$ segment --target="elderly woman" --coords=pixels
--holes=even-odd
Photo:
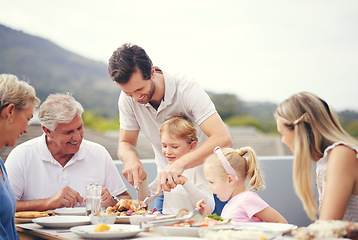
[[[278,131],[282,136],[282,142],[287,145],[295,156],[294,165],[294,182],[296,190],[303,203],[306,213],[311,220],[315,220],[319,213],[319,219],[326,220],[334,219],[358,222],[358,142],[343,130],[335,114],[326,102],[312,93],[302,92],[293,95],[279,105],[275,113]],[[312,187],[311,166],[312,160],[316,165],[317,182],[319,197],[319,208],[316,204]]]
[[[5,146],[14,146],[22,133],[27,133],[28,129],[28,121],[32,118],[35,107],[39,105],[40,101],[36,96],[34,88],[27,83],[22,81],[19,81],[16,76],[8,74],[1,74],[0,77],[0,150]],[[4,239],[19,239],[15,228],[14,220],[16,201],[7,177],[7,173],[2,159],[0,157],[0,173],[1,177],[0,192],[0,236]]]

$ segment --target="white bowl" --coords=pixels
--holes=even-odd
[[[96,225],[97,224],[103,223],[106,224],[114,224],[114,223],[116,220],[116,215],[100,215],[96,216],[92,214],[90,214],[90,219],[91,223]]]
[[[130,223],[133,225],[139,225],[141,221],[142,222],[151,221],[155,220],[157,216],[155,215],[133,215],[129,217]]]

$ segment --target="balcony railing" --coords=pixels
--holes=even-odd
[[[281,213],[289,223],[299,226],[308,226],[311,222],[307,217],[304,211],[301,203],[294,190],[292,176],[293,156],[279,156],[273,157],[259,157],[260,168],[261,168],[266,185],[266,189],[257,192],[269,205]],[[144,169],[147,173],[149,183],[155,179],[157,172],[156,164],[154,159],[146,159],[142,161]],[[122,174],[121,175],[127,187],[129,192],[133,198],[137,199],[137,193],[133,186],[126,181]],[[121,174],[122,168],[122,162],[116,159],[115,163],[118,170]],[[154,202],[149,204],[150,209],[154,207]]]

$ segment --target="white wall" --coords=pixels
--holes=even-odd
[[[259,157],[260,166],[263,174],[267,189],[258,191],[258,194],[272,207],[281,213],[289,223],[299,226],[308,226],[311,222],[307,217],[304,211],[301,203],[294,190],[292,176],[293,156],[278,156],[276,157]],[[157,171],[155,161],[152,159],[142,161],[144,168],[148,175],[149,182],[153,181],[157,175]],[[129,184],[127,180],[121,175],[133,199],[137,199],[137,193],[133,186]],[[117,160],[115,163],[118,170],[121,174],[122,168],[122,162]],[[149,204],[149,208],[154,208],[154,202]]]

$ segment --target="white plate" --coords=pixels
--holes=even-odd
[[[283,234],[288,233],[292,230],[297,229],[297,225],[278,223],[274,223],[258,222],[240,223],[232,222],[232,223],[235,227],[234,226],[235,229],[246,230],[251,230],[255,231],[256,230],[260,231],[269,232],[281,233]]]
[[[35,218],[15,218],[15,223],[32,223],[32,220]]]
[[[85,225],[91,223],[90,220],[89,216],[53,216],[49,217],[44,217],[38,218],[31,220],[35,223],[47,228],[67,228],[75,226]]]
[[[156,219],[156,220],[160,220],[169,218],[173,218],[177,216],[174,214],[170,214],[164,215],[166,214],[160,214],[162,215],[158,215]]]
[[[117,238],[125,238],[132,237],[136,235],[142,231],[139,227],[139,226],[134,225],[120,224],[122,225],[114,224],[109,224],[107,225],[111,228],[110,229],[109,231],[101,232],[94,232],[95,225],[83,226],[79,226],[70,228],[71,231],[76,234],[84,238],[100,239]]]
[[[154,227],[154,230],[166,236],[176,236],[195,237],[199,237],[199,231],[202,230],[208,230],[213,229],[217,230],[222,229],[232,229],[231,223],[227,225],[225,224],[222,225],[217,225],[205,227],[185,227],[165,226],[160,226]]]
[[[199,237],[199,229],[202,227],[182,227],[164,226],[156,226],[158,227],[154,227],[154,230],[160,233],[165,236],[178,236],[195,237]]]
[[[202,240],[202,238],[194,237],[189,237],[173,236],[166,236],[167,237],[161,239],[165,239],[178,240],[195,240],[200,239]],[[145,237],[145,240],[158,240],[158,237]]]
[[[84,207],[75,207],[73,208],[59,208],[54,210],[56,215],[68,215],[85,216],[86,214],[86,208]]]

